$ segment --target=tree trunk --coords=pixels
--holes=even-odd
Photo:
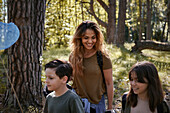
[[[139,0],[139,24],[140,22],[139,29],[139,41],[143,40],[142,39],[142,23],[143,23],[141,18],[142,12],[141,14],[142,11],[141,0]]]
[[[82,17],[82,21],[84,21],[84,14],[83,7],[83,3],[82,2],[84,1],[81,0],[81,11]],[[70,13],[71,13],[71,12],[70,11]]]
[[[44,34],[44,28],[45,12],[46,0],[8,0],[8,21],[11,22],[15,23],[18,27],[20,31],[20,36],[17,42],[12,46],[8,49],[8,61],[9,67],[8,65],[9,72],[8,76],[10,77],[12,84],[8,83],[7,90],[5,96],[4,105],[18,110],[18,112],[26,112],[29,107],[30,107],[35,110],[35,111],[40,112],[42,108],[42,94],[41,73],[41,69],[42,71],[40,58],[42,55],[43,46]],[[15,92],[10,88],[13,86],[16,92],[15,96]],[[10,110],[6,112],[11,112],[11,109],[9,109]],[[21,104],[20,110],[18,109]],[[18,97],[18,102],[17,100]]]
[[[117,43],[115,43],[119,46],[123,46],[123,45],[125,41],[125,26],[126,12],[126,0],[119,0],[119,10],[118,25],[118,36]]]
[[[114,0],[109,0],[109,4],[108,19],[108,24],[106,29],[107,31],[106,30],[107,34],[107,43],[110,43],[108,44],[114,43],[115,45],[116,39],[116,1]]]
[[[147,19],[146,23],[147,21],[147,25],[146,38],[147,40],[151,40],[151,9],[150,0],[147,0]]]
[[[161,42],[165,42],[166,40],[167,39],[163,36],[165,36],[164,33],[165,33],[166,21],[165,22],[163,26],[163,30],[161,36]]]
[[[167,16],[168,20],[167,18],[168,22],[168,33],[170,36],[170,0],[168,0],[167,10],[168,9]],[[168,37],[168,36],[167,35],[167,37]]]
[[[90,14],[95,18],[99,25],[100,25],[106,28],[106,36],[107,34],[106,38],[107,36],[106,40],[107,38],[107,43],[112,44],[110,43],[115,43],[116,31],[116,1],[114,0],[109,0],[108,4],[107,6],[103,0],[97,0],[99,3],[104,9],[108,15],[108,22],[105,22],[98,17],[95,12],[93,7],[94,1],[92,0],[90,0],[90,10],[87,10],[89,14]]]
[[[136,41],[135,46],[132,47],[132,52],[140,52],[145,49],[148,49],[160,51],[170,51],[170,43],[162,43],[149,40],[142,40],[137,42]]]

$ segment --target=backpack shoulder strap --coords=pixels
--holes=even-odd
[[[166,102],[167,101],[164,101],[160,103],[157,107],[157,109],[158,113],[169,113],[169,107]]]
[[[122,97],[122,110],[125,110],[126,101],[127,93],[125,93]]]
[[[106,86],[105,79],[103,69],[103,59],[101,51],[97,51],[97,61],[101,71],[103,79],[103,83],[105,84],[105,88]]]
[[[103,63],[103,60],[101,51],[97,51],[97,60],[98,64],[102,70]]]

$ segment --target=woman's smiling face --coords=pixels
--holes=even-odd
[[[93,49],[94,45],[95,45],[97,40],[96,35],[94,31],[95,30],[87,29],[84,36],[82,38],[82,43],[85,49],[89,50]]]

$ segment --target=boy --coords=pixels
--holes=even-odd
[[[59,60],[53,60],[55,61],[51,61],[45,65],[46,82],[48,89],[48,90],[53,91],[47,96],[45,105],[44,109],[44,113],[84,113],[83,106],[81,101],[79,97],[73,92],[69,89],[67,88],[66,84],[69,80],[71,75],[72,75],[72,71],[73,71],[71,66],[69,63]]]

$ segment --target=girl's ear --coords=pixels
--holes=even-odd
[[[68,79],[68,77],[65,75],[62,79],[64,84],[65,83],[66,83]]]

